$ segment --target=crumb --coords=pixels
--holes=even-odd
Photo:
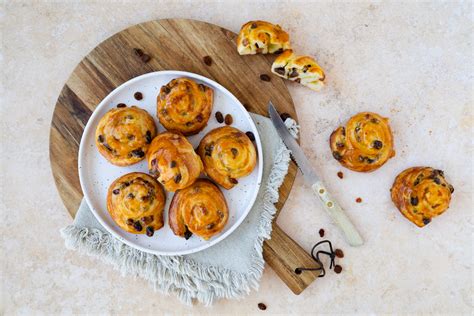
[[[320,237],[324,237],[325,232],[324,229],[321,228],[319,231],[319,233]]]
[[[355,201],[358,203],[361,203],[362,201],[362,200],[359,196],[358,199],[357,197]]]
[[[341,179],[343,179],[344,175],[343,172],[339,171],[337,174],[337,176]]]

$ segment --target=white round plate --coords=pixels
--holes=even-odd
[[[90,118],[84,130],[80,144],[78,161],[80,182],[84,196],[94,215],[104,228],[120,240],[133,247],[151,253],[163,255],[181,255],[193,253],[207,248],[219,242],[229,235],[241,224],[253,205],[260,187],[263,169],[261,144],[257,129],[249,114],[236,97],[221,85],[207,78],[193,73],[178,71],[160,71],[142,75],[122,84],[110,93],[97,107]],[[148,172],[146,160],[130,166],[124,167],[114,166],[100,155],[95,145],[95,131],[99,121],[108,110],[115,108],[118,103],[124,103],[128,106],[135,105],[148,111],[150,115],[154,117],[159,132],[166,131],[156,118],[156,101],[160,88],[173,79],[181,77],[189,77],[214,89],[214,100],[213,111],[206,128],[198,134],[187,138],[196,148],[203,136],[213,129],[223,125],[216,121],[214,114],[218,111],[224,114],[231,114],[233,118],[233,126],[244,132],[251,131],[255,136],[255,142],[258,152],[257,166],[249,176],[239,179],[239,184],[230,190],[221,189],[226,199],[230,214],[228,222],[223,231],[206,241],[194,235],[188,240],[174,235],[168,224],[168,209],[173,193],[166,192],[167,201],[165,207],[165,224],[163,228],[155,232],[153,237],[148,237],[144,234],[134,234],[126,232],[119,228],[108,213],[106,205],[107,190],[111,183],[120,176],[132,172]],[[138,91],[143,94],[143,99],[139,101],[135,100],[133,94]]]

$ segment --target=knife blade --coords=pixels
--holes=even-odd
[[[344,211],[327,190],[325,186],[312,167],[310,162],[306,157],[303,151],[286,127],[283,121],[270,100],[268,107],[270,118],[283,142],[290,151],[298,167],[302,173],[305,180],[311,187],[313,191],[318,197],[323,207],[327,212],[343,233],[346,240],[351,246],[361,246],[364,242],[361,236]]]

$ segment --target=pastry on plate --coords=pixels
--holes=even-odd
[[[191,185],[199,176],[203,169],[203,165],[200,157],[196,154],[192,145],[183,135],[177,133],[167,132],[163,132],[153,139],[147,154],[147,160],[150,173],[158,179],[164,186],[167,191],[173,192]]]
[[[395,180],[391,189],[391,197],[394,204],[405,217],[416,225],[422,227],[430,223],[433,217],[440,215],[448,209],[454,188],[446,181],[443,171],[434,169],[430,167],[414,167],[405,170],[398,175]]]
[[[169,212],[169,224],[175,235],[187,238],[194,234],[206,240],[222,231],[228,221],[229,213],[226,201],[223,194],[217,186],[207,179],[199,179],[190,186],[175,193],[171,202]]]
[[[303,85],[308,87],[313,90],[318,91],[324,86],[325,75],[320,66],[316,63],[315,59],[309,56],[296,56],[292,50],[287,50],[278,56],[272,65],[272,72],[280,77],[300,83]]]
[[[287,49],[290,49],[289,36],[279,25],[275,25],[265,21],[249,21],[241,27],[241,29],[237,38],[237,48],[240,55],[245,55],[261,53],[261,54],[274,53],[280,53]]]
[[[393,147],[393,136],[387,119],[375,113],[367,112],[361,112],[350,118],[345,127],[339,127],[330,135],[330,146],[333,157],[341,163],[345,167],[354,171],[365,172],[369,172],[379,168],[389,159],[395,155]]]
[[[217,183],[226,189],[230,189],[238,183],[237,179],[247,176],[252,172],[256,165],[257,157],[257,153],[254,145],[247,135],[234,127],[224,126],[210,131],[201,141],[198,148],[198,152],[203,162],[205,171],[208,176]]]
[[[152,140],[156,136],[157,132],[155,123],[152,117],[146,111],[135,106],[130,107],[123,107],[111,109],[101,118],[97,127],[95,135],[96,145],[101,155],[103,156],[111,163],[118,166],[126,166],[134,164],[144,159],[148,148]]]
[[[144,173],[134,172],[124,175],[117,179],[110,185],[107,196],[107,207],[108,211],[115,222],[119,227],[128,232],[138,234],[146,234],[151,237],[154,233],[164,225],[163,213],[166,197],[162,187],[153,177]]]
[[[169,131],[177,131],[187,136],[196,134],[206,126],[212,111],[213,103],[213,89],[203,84],[197,83],[193,80],[188,78],[179,78],[171,80],[167,85],[161,87],[160,92],[157,98],[157,115],[161,124]]]

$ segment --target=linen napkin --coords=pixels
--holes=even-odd
[[[85,200],[82,201],[73,223],[60,231],[67,248],[98,258],[110,264],[124,275],[132,275],[144,278],[158,291],[169,294],[173,293],[186,304],[191,304],[195,300],[208,305],[221,298],[234,299],[247,294],[253,289],[257,289],[264,267],[262,252],[263,241],[270,238],[273,218],[276,211],[275,204],[279,197],[278,190],[287,174],[290,157],[290,153],[281,140],[269,119],[256,114],[251,114],[260,135],[264,159],[262,184],[255,203],[244,221],[234,232],[218,244],[197,253],[181,256],[163,256],[150,254],[133,248],[121,242],[106,231],[95,218]],[[289,118],[284,123],[293,136],[297,137],[298,127],[295,121]]]

